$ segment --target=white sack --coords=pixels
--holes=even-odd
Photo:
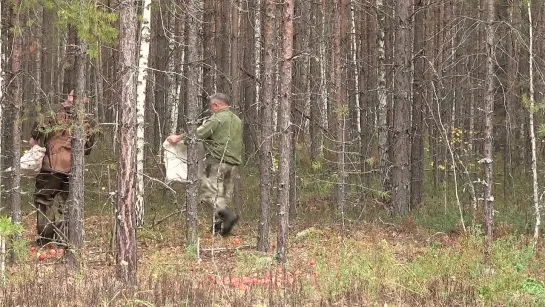
[[[173,144],[165,140],[163,144],[164,154],[164,160],[166,175],[165,179],[166,183],[175,182],[187,182],[187,174],[188,170],[187,161],[187,145],[183,141]],[[204,148],[202,142],[198,142],[199,159],[197,161],[201,162],[204,155]],[[203,163],[198,163],[199,167],[199,172],[201,172]]]
[[[27,152],[20,158],[20,167],[22,176],[30,177],[34,177],[41,171],[43,159],[45,155],[46,148],[40,146],[36,144]],[[12,170],[11,166],[10,168],[9,168],[4,171],[8,172]]]

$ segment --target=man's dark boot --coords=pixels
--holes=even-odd
[[[213,222],[213,227],[212,225],[211,231],[213,235],[219,234],[221,232],[222,222],[222,221],[215,220],[217,221]]]
[[[232,228],[235,226],[239,219],[239,215],[234,213],[228,209],[224,209],[219,212],[219,214],[223,220],[223,227],[220,233],[222,236],[226,236],[230,235]]]

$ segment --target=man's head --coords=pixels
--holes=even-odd
[[[208,105],[210,110],[215,113],[216,112],[222,109],[229,107],[229,101],[228,96],[222,93],[217,93],[210,96],[209,97],[209,101]]]

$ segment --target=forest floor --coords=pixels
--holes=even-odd
[[[134,289],[124,289],[114,281],[115,269],[111,245],[112,221],[111,215],[88,215],[85,222],[86,230],[85,266],[80,273],[71,272],[59,254],[52,256],[46,248],[47,259],[39,260],[37,255],[42,251],[29,251],[34,238],[35,215],[30,212],[24,217],[26,248],[21,252],[18,264],[7,268],[5,285],[0,292],[2,306],[284,306],[490,306],[533,306],[545,304],[545,258],[541,244],[534,250],[529,236],[506,235],[495,238],[493,260],[494,266],[490,269],[483,264],[482,237],[463,234],[455,231],[449,233],[431,232],[417,225],[411,216],[397,225],[379,220],[372,222],[347,222],[343,225],[294,220],[290,230],[288,262],[280,266],[274,259],[275,232],[271,232],[271,248],[269,252],[255,251],[257,222],[242,220],[229,238],[213,237],[205,228],[209,223],[202,218],[199,246],[184,246],[183,220],[178,214],[156,225],[150,222],[138,231],[138,286]]]
[[[60,254],[52,256],[48,249],[44,261],[37,258],[41,250],[30,251],[35,238],[36,217],[30,198],[34,189],[32,180],[22,181],[24,238],[16,244],[19,261],[6,267],[5,281],[0,290],[0,306],[303,306],[545,306],[545,247],[541,241],[534,249],[531,235],[532,215],[529,206],[531,194],[518,187],[515,201],[496,201],[496,221],[491,268],[483,263],[483,236],[479,227],[473,236],[461,229],[453,193],[429,197],[422,206],[402,220],[385,217],[383,205],[358,191],[352,192],[358,199],[351,199],[344,224],[333,221],[328,200],[331,188],[327,171],[323,170],[323,178],[304,168],[299,172],[299,213],[290,223],[287,263],[280,265],[275,261],[276,223],[272,218],[270,235],[271,249],[267,252],[256,252],[259,187],[258,172],[246,168],[236,212],[242,212],[242,218],[230,238],[213,237],[208,230],[212,210],[199,207],[200,240],[198,246],[186,246],[185,241],[185,213],[178,211],[183,204],[182,188],[174,187],[175,195],[153,180],[147,182],[146,223],[138,232],[138,282],[136,288],[126,288],[116,282],[114,251],[112,240],[114,221],[112,192],[115,188],[115,161],[97,158],[97,163],[87,163],[86,178],[84,266],[80,272],[71,271]],[[148,173],[155,178],[161,178],[161,174]]]

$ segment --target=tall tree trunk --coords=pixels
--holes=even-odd
[[[534,40],[533,31],[531,2],[527,2],[528,21],[529,31],[529,98],[530,102],[529,113],[529,125],[532,153],[532,165],[531,165],[533,177],[533,198],[536,222],[534,230],[534,244],[536,244],[539,237],[539,233],[541,222],[539,198],[539,193],[537,172],[536,141],[534,129],[534,110],[535,106],[534,89],[534,82],[533,65],[534,57],[533,42]]]
[[[257,113],[259,118],[259,112],[261,105],[261,81],[261,67],[262,55],[261,51],[262,47],[262,33],[261,29],[262,19],[262,4],[261,0],[256,0],[255,5],[254,28],[254,61],[255,65],[254,69],[255,79],[255,107],[258,111]]]
[[[391,177],[390,168],[391,162],[389,158],[390,154],[390,147],[388,135],[388,105],[386,87],[385,45],[385,16],[383,0],[376,0],[377,24],[377,85],[378,107],[378,145],[380,164],[380,180],[383,193],[391,193]],[[389,204],[391,201],[390,197],[383,197]]]
[[[314,51],[318,50],[318,55],[309,57],[310,73],[308,77],[311,90],[309,91],[310,97],[310,103],[309,110],[310,114],[309,125],[310,149],[311,161],[315,161],[322,156],[322,147],[323,141],[321,128],[322,126],[321,109],[321,105],[323,105],[323,99],[320,93],[320,84],[321,80],[320,65],[322,46],[309,36],[309,51]],[[318,20],[318,16],[320,11],[320,4],[317,2],[313,2],[310,7],[311,9],[311,23],[312,27],[309,27],[313,34],[312,29],[317,29],[314,31],[318,32],[320,23]]]
[[[258,230],[259,234],[257,247],[259,251],[267,251],[269,247],[268,238],[270,223],[269,213],[271,200],[272,154],[272,139],[274,134],[274,130],[272,118],[272,113],[274,90],[274,64],[275,30],[276,0],[266,0],[265,5],[265,26],[264,43],[264,76],[262,102],[260,111],[261,127],[261,137],[262,143],[260,147],[260,217]],[[260,10],[255,13],[260,15]]]
[[[77,35],[77,28],[73,25],[68,25],[68,36],[67,41],[66,52],[64,61],[64,73],[62,87],[62,92],[67,95],[70,91],[75,90],[77,78],[76,71],[76,56],[79,51],[77,45],[78,38]]]
[[[348,4],[348,0],[341,0],[335,7],[335,31],[333,37],[333,55],[332,62],[333,71],[335,108],[334,112],[336,116],[335,126],[337,159],[337,184],[335,197],[337,204],[337,212],[343,221],[344,220],[345,192],[345,187],[347,174],[345,170],[346,134],[346,117],[348,114],[345,83],[343,81],[342,64],[343,54],[343,44],[346,34],[346,21],[345,16],[346,8]]]
[[[22,34],[15,30],[13,37],[10,64],[11,68],[8,89],[8,99],[11,103],[12,113],[12,151],[12,171],[10,180],[11,202],[11,219],[13,224],[17,224],[21,223],[21,190],[20,185],[21,181],[20,170],[21,142],[21,120],[22,98],[22,82],[23,74],[21,70],[22,44]],[[15,29],[19,29],[22,27],[20,10],[21,6],[21,2],[15,2],[11,14],[11,26]],[[16,254],[11,252],[11,257],[12,261],[16,260]],[[17,240],[20,238],[13,238]]]
[[[287,255],[290,196],[290,177],[291,143],[291,135],[292,131],[291,122],[291,98],[292,66],[294,29],[293,24],[294,0],[285,0],[283,6],[283,39],[282,48],[283,54],[281,71],[282,75],[280,87],[280,106],[279,121],[281,137],[279,165],[278,204],[277,255],[277,259],[281,262],[287,261]]]
[[[319,48],[320,58],[320,89],[321,99],[320,103],[321,105],[320,109],[323,111],[321,115],[320,123],[323,123],[323,127],[326,129],[329,129],[329,117],[327,113],[329,112],[328,108],[329,102],[328,104],[329,98],[328,99],[329,91],[328,86],[327,69],[326,44],[321,43]],[[326,40],[327,30],[327,20],[326,16],[327,12],[327,0],[322,0],[321,5],[321,24],[320,28],[321,32],[321,40]],[[323,139],[317,140],[320,141],[319,146],[320,150],[319,153],[323,155],[323,151],[322,147],[323,143]]]
[[[486,12],[487,16],[486,23],[486,77],[486,90],[484,110],[484,142],[483,146],[484,156],[482,160],[484,167],[484,199],[485,221],[485,235],[486,233],[485,244],[484,257],[486,265],[491,265],[493,232],[493,196],[492,192],[493,184],[493,145],[492,141],[493,129],[493,125],[492,121],[494,102],[494,33],[493,23],[495,16],[495,7],[494,0],[486,0]]]
[[[179,54],[176,42],[177,38],[177,23],[179,22],[173,7],[169,20],[169,30],[174,37],[169,40],[169,54],[167,70],[168,70],[168,83],[167,106],[166,110],[169,117],[168,124],[169,122],[168,132],[173,134],[176,133],[178,124],[179,96],[179,87],[177,77],[179,73],[177,70],[178,64],[180,61],[178,54]]]
[[[82,251],[84,240],[84,145],[86,141],[86,137],[83,128],[83,120],[85,116],[86,97],[85,92],[85,87],[86,45],[83,40],[79,39],[78,52],[76,56],[75,67],[77,79],[76,86],[76,97],[73,105],[74,113],[74,119],[72,129],[71,152],[71,162],[69,186],[68,209],[68,242],[71,248],[67,256],[70,265],[79,270],[82,266]]]
[[[356,27],[356,16],[355,12],[356,8],[356,0],[350,0],[351,29],[350,31],[352,59],[354,84],[355,110],[351,110],[355,113],[355,118],[351,118],[355,121],[352,125],[353,127],[353,135],[361,135],[361,113],[359,110],[361,109],[360,92],[360,79],[359,72],[358,49]],[[362,148],[361,144],[355,148]]]
[[[49,105],[55,103],[54,99],[56,91],[55,81],[58,74],[55,74],[58,63],[58,32],[56,24],[57,16],[57,11],[53,8],[48,8],[44,5],[42,16],[42,39],[41,46],[42,50],[41,63],[42,72],[41,87],[46,96],[44,101]]]
[[[144,196],[145,192],[144,185],[144,170],[145,130],[145,106],[147,82],[149,53],[150,47],[150,32],[151,0],[145,0],[144,2],[142,15],[140,48],[139,52],[138,69],[136,116],[136,143],[137,147],[136,162],[137,181],[136,194],[136,223],[137,227],[143,226],[144,220]]]
[[[397,1],[395,8],[396,22],[394,54],[395,73],[394,80],[394,141],[393,148],[394,164],[392,180],[393,185],[392,190],[392,197],[396,215],[405,215],[409,212],[410,202],[410,125],[411,121],[410,116],[410,87],[411,27],[410,11],[412,4],[408,1]]]
[[[196,244],[198,239],[198,225],[197,212],[198,190],[198,167],[197,163],[198,157],[198,151],[196,139],[197,121],[200,104],[199,93],[201,84],[198,82],[202,80],[200,61],[202,49],[202,42],[199,35],[202,28],[202,23],[203,1],[199,0],[189,1],[188,13],[189,19],[188,45],[192,47],[188,51],[188,58],[189,62],[188,73],[188,104],[187,109],[188,125],[188,173],[187,177],[189,182],[186,193],[186,238],[188,244]]]
[[[155,57],[154,62],[155,73],[154,71],[154,94],[150,104],[155,123],[154,126],[155,132],[151,142],[153,150],[157,150],[161,161],[162,157],[162,144],[165,125],[168,122],[166,114],[167,104],[167,96],[169,84],[167,75],[169,52],[169,44],[165,27],[168,25],[168,16],[171,14],[168,6],[170,1],[158,1],[155,5],[156,12],[155,23],[152,24],[152,30],[156,34],[155,39],[156,47],[154,51],[149,53]]]
[[[5,129],[5,114],[4,112],[5,108],[4,95],[5,77],[6,67],[5,54],[8,53],[4,51],[5,44],[4,40],[6,39],[2,30],[4,27],[4,19],[5,14],[4,11],[8,11],[5,9],[5,5],[6,4],[2,5],[3,1],[0,0],[0,169],[4,169],[4,161],[1,157],[5,155],[3,151],[3,137],[5,137],[4,131]],[[2,201],[2,193],[0,188],[0,209],[4,209]],[[0,187],[2,187],[3,177],[4,176],[0,175]]]
[[[410,204],[413,209],[422,202],[423,194],[423,190],[424,174],[423,170],[424,148],[423,135],[424,131],[423,127],[425,90],[424,85],[426,48],[425,47],[425,20],[425,13],[426,15],[424,0],[416,0],[415,13],[415,32],[414,36],[415,70],[415,79],[413,85],[413,97],[412,122],[413,129],[412,136],[411,159],[411,184],[410,191],[411,195]]]
[[[102,56],[103,50],[99,47],[97,56],[95,60],[94,78],[94,82],[96,99],[94,99],[94,106],[93,113],[96,119],[100,123],[105,122],[105,116],[104,118],[105,113],[104,106],[104,83],[102,65]]]
[[[135,198],[136,194],[135,184],[136,154],[136,124],[136,99],[135,95],[136,59],[137,12],[136,2],[121,2],[120,7],[120,69],[121,77],[120,100],[120,146],[119,163],[117,179],[116,246],[116,268],[117,278],[126,285],[135,285],[137,281],[137,252]]]

